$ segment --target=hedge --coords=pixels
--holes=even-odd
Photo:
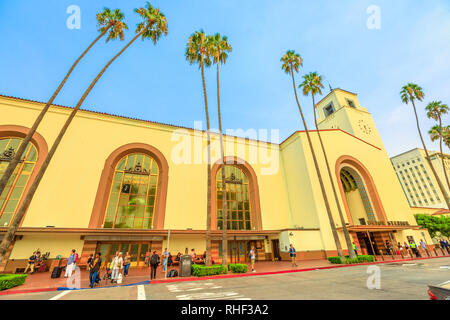
[[[370,262],[374,262],[374,256],[372,255],[359,255],[355,258],[349,258],[347,255],[345,260],[346,264],[352,264]],[[333,257],[328,257],[328,261],[335,264],[341,264],[343,263],[341,258],[338,256],[331,256]]]
[[[226,274],[227,273],[227,269],[225,266],[221,265],[214,265],[210,266],[200,265],[194,265],[196,264],[192,265],[192,275],[198,277],[214,275]]]
[[[0,291],[8,289],[24,284],[27,277],[27,275],[25,274],[1,274],[0,277]]]
[[[247,273],[248,269],[248,265],[246,264],[229,264],[228,266],[228,270],[230,270],[234,273]]]

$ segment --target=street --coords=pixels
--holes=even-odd
[[[437,284],[450,280],[450,258],[424,260],[373,265],[380,268],[380,289],[367,289],[367,279],[371,275],[367,273],[368,265],[293,273],[197,281],[165,283],[121,287],[48,292],[0,296],[0,300],[10,300],[14,299],[27,300],[147,300],[251,300],[257,299],[290,300],[323,300],[334,299],[345,300],[349,299],[366,300],[404,300],[411,299],[428,300],[427,284]]]

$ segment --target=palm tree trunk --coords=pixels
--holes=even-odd
[[[219,85],[219,59],[217,59],[217,90],[218,112],[218,116],[220,136],[221,162],[222,160],[221,166],[222,188],[222,215],[223,219],[222,236],[222,264],[227,266],[228,262],[227,251],[228,247],[227,244],[227,226],[228,218],[226,200],[226,192],[225,169],[225,162],[223,142],[223,134],[221,118],[220,100]]]
[[[418,117],[413,99],[411,99],[412,104],[416,119],[416,122],[418,131],[424,150],[425,151],[427,160],[432,170],[434,176],[442,193],[448,209],[450,209],[449,198],[448,200],[447,194],[439,178],[435,169],[429,156],[429,154],[423,139],[420,128]]]
[[[335,186],[333,178],[331,172],[327,156],[326,151],[324,147],[320,132],[318,128],[316,113],[316,107],[315,102],[314,93],[312,93],[313,107],[315,125],[321,146],[323,153],[328,173],[332,188],[334,196],[338,210],[343,230],[344,235],[346,242],[350,258],[356,258],[356,254],[355,254],[350,236],[346,226],[345,220],[342,212]]]
[[[208,108],[206,88],[204,70],[204,53],[202,53],[201,64],[201,68],[203,91],[204,95],[205,107],[206,118],[207,124],[207,149],[208,157],[207,162],[208,160],[207,167],[207,206],[206,239],[206,265],[211,265],[211,151],[210,146],[211,142],[210,135],[210,129],[209,112]]]
[[[444,161],[444,155],[442,147],[442,142],[443,138],[442,133],[442,120],[440,115],[439,118],[439,126],[441,130],[439,137],[440,137],[440,150],[441,156],[442,166],[447,184],[447,187],[450,192],[450,185],[448,177],[447,172]]]
[[[302,121],[304,126],[308,141],[311,151],[315,167],[319,182],[321,190],[329,220],[333,236],[336,246],[338,254],[341,258],[344,264],[345,262],[345,257],[343,253],[334,222],[325,190],[322,178],[320,172],[318,164],[314,150],[307,127],[301,107],[298,98],[295,86],[295,82],[292,65],[291,66],[291,72],[296,101],[301,115]]]
[[[36,191],[44,174],[62,139],[70,124],[86,98],[105,71],[138,37],[142,35],[143,31],[138,34],[117,54],[108,62],[97,76],[92,82],[79,101],[66,121],[41,167],[38,172],[24,200],[2,240],[0,247],[0,263],[2,262],[5,254],[10,244],[14,238],[15,234]]]
[[[36,119],[33,125],[24,139],[17,150],[13,159],[9,163],[3,175],[0,180],[0,195],[2,194],[5,188],[7,183],[15,169],[21,158],[26,148],[30,142],[38,127],[53,102],[65,84],[72,72],[80,61],[95,44],[100,38],[102,38],[111,27],[113,25],[109,25],[89,46],[79,57],[72,66],[67,73],[65,77],[60,84],[50,99],[40,113]]]

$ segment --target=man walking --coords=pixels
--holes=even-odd
[[[112,261],[110,265],[110,268],[112,272],[111,275],[111,283],[116,283],[117,281],[118,276],[119,272],[123,267],[123,261],[122,254],[121,252],[117,252],[116,255]]]
[[[65,276],[65,278],[73,276],[72,275],[74,269],[75,271],[78,255],[75,249],[72,249],[72,252],[69,257],[67,261]]]
[[[167,250],[167,249],[166,247],[162,255],[163,263],[163,272],[165,272],[167,267],[168,258],[169,254]]]
[[[289,254],[290,254],[291,259],[292,263],[292,267],[297,267],[296,260],[296,251],[292,244],[290,244]]]
[[[352,246],[356,256],[358,255],[358,249],[355,243],[356,242],[352,242]]]
[[[90,287],[93,288],[102,262],[101,255],[101,254],[99,251],[96,255],[95,259],[91,260],[91,262],[89,265],[90,271],[89,275],[90,283]]]
[[[417,249],[417,245],[411,240],[410,241],[410,247],[412,251],[413,251],[416,256],[416,257],[420,257],[420,255]]]
[[[424,239],[420,239],[420,245],[422,250],[426,253],[427,251],[426,252],[427,247],[426,243],[422,240]]]
[[[153,253],[151,257],[150,257],[151,275],[151,280],[155,278],[156,278],[156,270],[160,262],[160,259],[156,252],[157,251],[153,251]]]

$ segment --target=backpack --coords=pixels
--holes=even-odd
[[[170,270],[167,276],[168,277],[177,277],[178,275],[178,271],[174,269],[172,270]]]
[[[157,265],[159,262],[158,256],[156,255],[152,255],[150,259],[150,264],[153,265]]]

